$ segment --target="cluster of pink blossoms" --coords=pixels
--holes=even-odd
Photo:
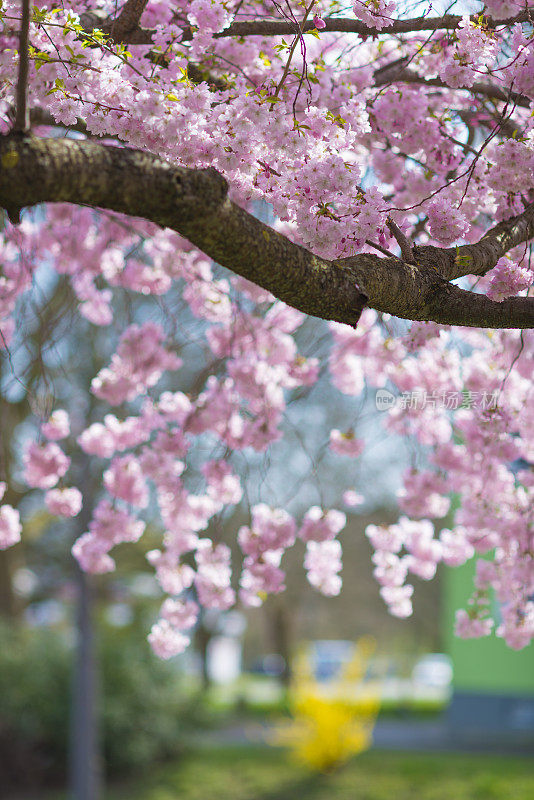
[[[144,531],[145,525],[142,521],[136,520],[127,510],[114,507],[109,500],[103,499],[97,506],[94,512],[92,521],[89,525],[89,531],[81,536],[74,545],[72,549],[73,554],[84,570],[97,574],[112,571],[115,567],[115,562],[109,554],[110,550],[118,544],[124,542],[138,542]]]
[[[478,75],[484,74],[486,65],[494,62],[498,49],[498,43],[492,32],[481,25],[473,24],[466,15],[456,32],[454,46],[446,47],[442,56],[439,72],[441,78],[450,86],[456,88],[473,85]]]
[[[532,271],[513,262],[509,259],[501,257],[492,271],[487,292],[488,296],[495,300],[502,300],[508,297],[515,296],[525,290],[529,289],[533,281],[533,276]]]
[[[53,442],[41,444],[30,443],[23,456],[23,461],[25,468],[24,478],[29,486],[44,489],[49,489],[55,486],[60,478],[66,473],[70,465],[70,460],[59,446]]]
[[[231,198],[253,213],[272,210],[275,228],[321,256],[340,258],[371,248],[397,248],[387,223],[391,219],[420,244],[452,245],[478,241],[492,222],[522,213],[534,197],[534,53],[530,24],[494,26],[466,18],[445,36],[442,29],[386,36],[397,8],[388,0],[357,0],[352,13],[377,34],[367,38],[327,32],[324,20],[338,15],[338,4],[321,0],[309,9],[319,34],[292,51],[277,36],[219,36],[235,19],[229,6],[216,0],[149,0],[140,23],[154,32],[152,45],[117,46],[110,40],[85,39],[76,22],[87,9],[86,0],[72,0],[68,6],[45,0],[31,23],[30,103],[49,124],[36,127],[37,134],[56,135],[55,126],[83,126],[88,135],[145,150],[187,167],[215,167],[228,179]],[[92,379],[90,392],[100,404],[98,421],[71,424],[66,410],[58,409],[40,425],[41,437],[25,444],[22,473],[29,489],[44,490],[49,513],[68,518],[78,515],[83,499],[77,487],[64,485],[76,447],[101,463],[103,495],[72,551],[84,569],[97,573],[114,570],[113,547],[140,539],[149,520],[161,529],[161,546],[146,555],[167,598],[149,637],[153,648],[164,659],[184,650],[201,607],[225,610],[237,602],[253,606],[284,588],[283,554],[299,540],[306,545],[304,564],[311,585],[328,596],[340,591],[342,511],[312,506],[299,522],[286,510],[258,503],[237,537],[243,555],[233,563],[228,545],[208,539],[226,508],[241,503],[243,488],[231,457],[266,452],[282,436],[289,395],[311,389],[320,376],[320,359],[301,354],[303,315],[239,277],[219,277],[213,265],[176,234],[148,222],[58,204],[1,231],[0,348],[16,347],[35,273],[45,264],[63,278],[87,324],[107,329],[119,343],[108,364]],[[383,418],[388,431],[416,440],[427,461],[407,469],[398,499],[405,516],[395,526],[367,528],[379,590],[392,612],[401,617],[411,614],[412,578],[430,580],[441,562],[452,567],[474,561],[474,593],[468,608],[458,612],[459,635],[487,635],[495,624],[489,612],[492,592],[501,606],[497,634],[514,647],[524,647],[534,636],[533,492],[534,430],[532,375],[533,339],[529,333],[451,330],[415,322],[409,331],[367,309],[356,330],[333,324],[329,367],[332,384],[343,394],[359,397],[369,386],[394,392],[399,400]],[[0,133],[10,129],[17,73],[18,0],[4,0],[0,25]],[[516,247],[475,285],[497,301],[530,290],[533,278],[526,247]],[[191,393],[174,390],[184,363],[176,344],[183,321],[173,293],[178,282],[188,321],[195,320],[207,373]],[[357,460],[365,445],[351,426],[340,426],[325,434],[330,454]],[[21,538],[19,510],[0,505],[0,548],[10,547]],[[281,19],[279,8],[244,2],[235,21]],[[502,20],[524,10],[516,0],[493,0],[478,9]],[[356,508],[362,499],[351,487],[342,495],[345,505]],[[123,297],[132,300],[127,326],[121,325]],[[192,62],[207,79],[194,83],[187,70]],[[287,10],[300,20],[302,5],[291,0]],[[451,493],[459,502],[459,511],[451,513]]]
[[[534,560],[531,553],[534,541],[534,480],[531,466],[534,449],[534,429],[531,425],[533,337],[527,333],[507,332],[465,332],[463,337],[471,349],[471,355],[460,358],[452,332],[430,324],[415,324],[407,337],[391,343],[397,358],[392,362],[385,346],[380,357],[378,349],[366,349],[367,326],[375,312],[367,311],[360,330],[352,332],[334,324],[335,345],[329,361],[334,381],[345,393],[350,386],[358,389],[364,379],[378,387],[388,385],[398,393],[398,401],[386,415],[385,425],[393,432],[414,438],[427,449],[428,468],[407,470],[398,504],[413,518],[385,527],[368,526],[367,534],[374,548],[375,576],[381,585],[381,594],[394,615],[410,615],[413,586],[406,582],[410,574],[429,581],[434,575],[439,562],[454,567],[476,558],[475,590],[467,610],[459,611],[457,631],[460,636],[479,636],[491,632],[490,591],[494,591],[500,604],[501,621],[496,631],[511,647],[522,648],[534,637]],[[460,500],[453,527],[449,515],[451,492]],[[431,520],[443,520],[437,538]],[[514,370],[509,365],[515,359]]]
[[[178,369],[182,363],[181,359],[166,350],[160,345],[165,335],[161,326],[151,323],[146,323],[142,326],[132,325],[123,333],[118,347],[109,367],[104,369],[93,379],[92,390],[95,395],[114,406],[128,400],[132,400],[148,388],[156,384],[166,370]]]
[[[341,587],[341,580],[337,574],[341,568],[341,544],[335,538],[346,525],[346,515],[336,510],[324,511],[316,506],[310,508],[304,516],[301,527],[298,531],[295,520],[283,509],[272,509],[261,503],[252,509],[252,525],[240,528],[238,540],[245,557],[241,585],[240,599],[247,605],[261,605],[263,595],[284,591],[284,574],[279,565],[284,551],[295,543],[297,537],[308,545],[304,564],[310,583],[327,595],[338,594]]]
[[[394,20],[393,15],[396,9],[396,2],[387,2],[387,0],[357,0],[351,5],[355,16],[363,22],[377,30],[386,28],[393,24]]]

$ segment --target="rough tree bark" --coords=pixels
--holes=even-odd
[[[215,261],[273,293],[277,297],[309,315],[356,325],[364,305],[402,318],[456,325],[495,328],[534,328],[534,298],[516,297],[500,302],[459,288],[448,281],[466,274],[485,274],[507,250],[534,236],[534,203],[522,214],[490,230],[477,244],[456,249],[427,247],[414,248],[414,264],[399,258],[364,253],[348,258],[330,261],[319,257],[270,228],[231,201],[225,179],[214,169],[185,169],[149,153],[87,141],[39,138],[16,132],[0,137],[0,204],[16,222],[22,208],[45,202],[67,202],[103,208],[146,219],[175,230]]]

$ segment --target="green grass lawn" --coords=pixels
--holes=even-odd
[[[283,751],[277,749],[228,747],[213,749],[202,749],[184,757],[179,763],[156,768],[151,774],[123,787],[108,790],[104,800],[534,800],[534,764],[531,759],[480,755],[442,754],[438,755],[376,752],[364,753],[332,775],[313,775],[291,762]]]

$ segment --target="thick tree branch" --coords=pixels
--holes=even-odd
[[[433,321],[440,324],[495,328],[534,328],[534,298],[515,297],[501,302],[493,301],[486,296],[461,289],[440,277],[431,260],[414,265],[396,258],[384,259],[364,254],[339,261],[353,274],[355,279],[369,297],[367,305],[377,310],[410,320]]]
[[[321,31],[328,32],[356,33],[363,37],[422,31],[432,31],[442,29],[453,30],[459,26],[463,16],[447,14],[440,17],[432,17],[426,16],[405,20],[396,20],[389,27],[379,30],[374,27],[366,25],[358,20],[347,18],[324,18],[325,28]],[[296,30],[290,22],[280,21],[253,21],[233,22],[229,27],[217,34],[218,37],[239,36],[275,36],[292,34]],[[518,22],[524,22],[529,20],[531,11],[527,9],[511,19],[499,20],[486,19],[487,27],[508,26]],[[314,22],[310,21],[303,26],[303,33],[307,33],[315,28]],[[480,14],[475,14],[470,17],[474,21],[478,21]]]
[[[498,224],[487,232],[478,243],[460,246],[455,248],[439,248],[431,246],[418,246],[413,249],[418,264],[431,266],[437,270],[442,277],[449,281],[467,275],[483,275],[495,266],[498,260],[513,248],[526,242],[534,237],[534,201],[520,214]]]
[[[0,138],[0,205],[9,209],[35,205],[42,202],[67,202],[105,208],[125,214],[144,218],[175,230],[215,261],[270,291],[277,297],[310,315],[355,325],[365,304],[396,316],[417,320],[433,320],[440,323],[488,327],[534,327],[534,299],[523,298],[497,303],[484,296],[463,291],[445,281],[434,265],[419,258],[419,249],[415,250],[417,264],[410,264],[400,259],[364,254],[336,261],[328,261],[293,243],[246,212],[228,198],[226,180],[214,169],[188,169],[175,166],[149,153],[87,141],[64,139],[42,139],[11,134]]]
[[[352,276],[334,263],[325,260],[294,244],[228,200],[226,180],[214,169],[193,170],[174,166],[149,153],[105,145],[91,141],[8,136],[0,138],[0,206],[9,209],[35,205],[42,202],[67,202],[105,208],[133,216],[141,217],[177,231],[213,259],[273,293],[277,297],[309,314],[356,325],[366,298],[359,290]]]
[[[506,102],[512,101],[515,105],[530,109],[531,102],[530,98],[513,91],[508,92],[495,85],[483,82],[475,82],[471,87],[459,87],[455,89],[451,89],[446,82],[439,78],[426,78],[411,70],[405,69],[389,70],[387,65],[375,74],[375,83],[377,87],[394,83],[409,83],[444,88],[453,91],[467,91],[473,94],[480,94],[490,99]]]
[[[155,31],[135,25],[132,29],[125,31],[123,26],[118,26],[120,16],[115,20],[100,10],[91,10],[84,13],[80,16],[80,21],[83,28],[87,33],[91,33],[96,29],[102,30],[105,34],[112,35],[115,42],[136,45],[151,45]],[[143,5],[140,16],[147,2],[133,0],[132,5],[139,7]]]
[[[433,31],[442,29],[455,30],[462,21],[462,16],[447,14],[440,17],[424,16],[406,20],[397,20],[390,26],[381,30],[363,23],[356,19],[342,18],[328,18],[324,20],[325,24],[324,32],[355,33],[364,38],[377,36],[424,31]],[[293,23],[281,20],[250,20],[233,22],[228,28],[214,35],[218,38],[256,36],[269,37],[295,34],[295,27]],[[87,31],[98,28],[110,34],[114,21],[102,12],[89,11],[81,16],[82,24]],[[117,38],[118,30],[114,34],[115,41],[130,44],[151,44],[154,30],[136,27],[127,31],[123,31],[121,39]],[[500,20],[496,20],[486,17],[485,22],[488,27],[510,26],[514,24],[529,21],[533,10],[529,8],[512,18]],[[303,25],[302,33],[307,34],[316,28],[312,20]],[[184,40],[190,38],[191,34],[188,28],[184,33]],[[478,21],[480,14],[473,14],[471,19]]]
[[[115,41],[119,41],[132,32],[138,29],[139,21],[147,4],[148,0],[126,0],[118,17],[111,23],[111,35]]]
[[[534,328],[534,298],[514,297],[498,302],[489,299],[486,295],[473,293],[462,289],[453,284],[444,282],[435,295],[433,301],[429,302],[428,310],[429,318],[442,324],[466,326],[474,326],[484,328]]]
[[[490,107],[484,106],[484,111],[487,116],[487,120],[480,120],[480,112],[471,111],[463,109],[451,109],[453,114],[457,116],[468,126],[480,124],[490,129],[496,131],[496,135],[502,138],[508,138],[521,137],[525,127],[525,123],[519,123],[507,115],[505,118],[494,109]],[[494,126],[490,125],[493,121]]]

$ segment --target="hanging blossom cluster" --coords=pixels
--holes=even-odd
[[[392,221],[418,243],[445,246],[477,242],[492,223],[521,213],[534,199],[534,51],[531,28],[521,20],[501,25],[466,16],[455,27],[387,36],[398,12],[393,2],[355,2],[352,18],[371,27],[373,37],[326,30],[338,7],[324,0],[306,6],[246,0],[235,17],[231,4],[212,0],[149,0],[139,22],[152,38],[146,44],[121,44],[87,24],[88,2],[75,0],[66,6],[47,0],[32,8],[29,95],[39,136],[74,126],[76,137],[100,137],[114,147],[132,146],[188,167],[216,167],[228,180],[231,198],[253,213],[271,213],[274,227],[324,258],[339,258],[370,249],[397,248],[388,224]],[[39,434],[25,444],[19,471],[29,490],[42,491],[49,514],[76,519],[83,499],[74,479],[74,464],[81,451],[98,465],[102,481],[91,520],[74,545],[74,557],[90,573],[113,571],[115,546],[141,541],[149,521],[161,530],[161,544],[146,555],[166,598],[149,638],[154,651],[166,659],[184,650],[202,607],[224,610],[238,602],[253,607],[284,588],[283,553],[301,545],[309,583],[327,596],[340,592],[342,511],[315,505],[299,515],[256,503],[232,550],[216,535],[225,509],[242,503],[243,486],[233,457],[266,452],[282,436],[289,395],[308,392],[319,379],[321,364],[301,351],[303,315],[239,277],[219,277],[212,264],[177,235],[146,221],[57,204],[15,226],[7,222],[0,235],[0,348],[17,348],[39,268],[52,269],[90,331],[118,344],[88,386],[96,413],[83,421],[60,406],[41,422]],[[367,528],[379,590],[394,615],[412,613],[413,578],[431,580],[439,564],[475,563],[474,593],[469,605],[458,613],[458,635],[485,636],[495,626],[489,610],[493,592],[501,607],[496,633],[514,647],[524,647],[534,636],[532,359],[534,344],[531,334],[475,332],[414,323],[408,333],[366,310],[356,330],[332,324],[328,375],[341,394],[359,397],[369,386],[393,392],[398,400],[383,418],[388,431],[417,440],[428,465],[414,464],[406,473],[398,501],[405,515],[393,526]],[[0,133],[9,132],[15,104],[20,7],[16,0],[3,0],[0,13]],[[475,287],[497,301],[533,290],[528,245],[512,249]],[[314,36],[225,35],[237,21],[302,20],[305,13],[317,28]],[[366,445],[350,423],[327,433],[325,444],[333,457],[359,459]],[[193,324],[203,345],[199,381],[189,392],[175,390],[194,365],[180,349],[182,328]],[[8,548],[21,539],[20,512],[7,502],[0,505],[0,547]],[[493,0],[484,7],[496,21],[522,14],[524,2]],[[350,485],[339,487],[346,507],[357,507],[362,499]],[[114,3],[99,3],[101,13],[116,14]],[[174,311],[177,286],[183,307]]]
[[[390,387],[398,397],[385,416],[385,426],[392,432],[415,438],[427,451],[427,468],[412,467],[405,473],[398,504],[409,516],[390,526],[368,526],[366,533],[374,549],[374,574],[381,586],[380,592],[393,614],[404,618],[412,613],[413,576],[427,581],[433,578],[440,563],[455,567],[473,559],[476,565],[475,590],[467,608],[458,612],[457,633],[464,637],[488,635],[494,626],[490,608],[493,592],[500,605],[500,622],[496,632],[513,648],[525,647],[534,636],[534,475],[532,469],[534,434],[532,424],[534,337],[516,332],[466,332],[460,337],[431,323],[414,323],[407,336],[379,347],[369,345],[376,334],[375,312],[367,311],[357,332],[333,324],[334,346],[329,362],[334,383],[346,394],[359,394],[364,381],[379,388]],[[490,286],[504,274],[500,263],[485,279]],[[451,496],[459,506],[451,528]],[[457,346],[468,345],[472,354],[460,356]],[[388,350],[396,352],[393,361]]]
[[[144,284],[139,286],[139,270],[129,287],[144,296],[165,294],[176,280],[183,280],[182,296],[192,314],[204,323],[204,338],[210,358],[225,365],[218,375],[209,374],[196,395],[154,389],[165,374],[170,376],[182,367],[183,360],[171,349],[162,324],[150,321],[126,327],[108,364],[91,380],[90,393],[105,406],[137,407],[136,413],[106,413],[75,436],[77,446],[92,458],[105,459],[101,485],[106,494],[97,503],[87,530],[77,539],[72,552],[84,570],[102,574],[116,569],[112,551],[118,544],[139,542],[147,526],[140,513],[153,515],[156,507],[164,528],[161,548],[147,553],[163,592],[170,595],[149,638],[154,650],[164,658],[182,651],[189,641],[185,631],[196,623],[195,603],[179,599],[193,592],[202,608],[229,609],[238,600],[245,605],[259,606],[267,594],[284,589],[284,571],[279,567],[283,553],[297,538],[297,522],[287,512],[260,504],[252,509],[252,524],[238,533],[243,556],[237,596],[233,585],[229,548],[200,535],[220,512],[242,500],[242,484],[226,458],[209,458],[199,467],[205,489],[192,492],[184,476],[190,453],[199,437],[214,437],[227,452],[251,449],[261,453],[280,437],[288,391],[312,386],[318,378],[319,361],[299,354],[294,336],[304,320],[304,315],[276,301],[266,292],[241,279],[214,280],[209,262],[197,253],[180,251],[181,240],[175,233],[155,232],[145,243]],[[81,507],[81,491],[67,483],[71,459],[64,450],[73,446],[72,424],[65,409],[56,409],[40,427],[40,441],[28,441],[22,457],[23,477],[29,487],[45,490],[45,504],[52,515],[76,517]],[[111,286],[125,287],[129,266],[121,255],[147,233],[143,226],[127,229],[113,216],[105,223],[83,208],[77,212],[76,237],[66,236],[56,268],[76,287],[76,265],[93,264],[100,238],[114,241],[111,251],[104,251],[103,268]],[[305,514],[298,536],[308,547],[321,543],[309,569],[310,582],[328,594],[339,593],[341,562],[326,559],[327,548],[345,525],[344,513],[314,507]],[[11,524],[2,539],[3,548],[20,539],[18,512],[2,507]],[[26,224],[24,248],[32,249],[43,232],[41,224]],[[59,229],[73,222],[60,206],[52,211]],[[351,432],[335,432],[342,440],[361,451],[362,445]],[[39,242],[51,254],[56,246],[54,235]],[[20,238],[21,229],[11,232]]]
[[[393,2],[387,2],[387,0],[356,0],[352,7],[355,16],[363,22],[379,30],[386,28],[393,24],[394,20],[393,15],[396,9],[396,4]]]

